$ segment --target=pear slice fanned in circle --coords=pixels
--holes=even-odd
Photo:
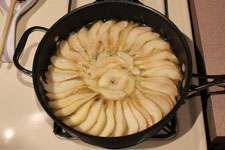
[[[106,124],[103,130],[99,135],[99,136],[106,137],[112,136],[111,135],[113,132],[115,128],[116,124],[114,114],[114,110],[115,112],[114,107],[115,107],[114,105],[114,101],[107,100],[106,115]]]
[[[133,134],[137,132],[138,132],[139,128],[139,125],[135,115],[133,113],[128,103],[128,100],[126,99],[122,101],[123,111],[125,119],[127,123],[127,130],[126,135]]]
[[[60,117],[67,116],[77,111],[80,107],[81,106],[87,102],[91,100],[90,97],[86,97],[82,99],[81,99],[77,101],[76,101],[70,105],[65,107],[61,109],[56,110],[54,113],[55,115]]]
[[[159,107],[153,102],[149,99],[144,96],[139,90],[135,90],[135,93],[137,97],[139,102],[142,106],[143,107],[149,112],[149,115],[150,113],[153,118],[154,122],[155,123],[156,123],[161,120],[163,116],[162,117],[162,113]]]
[[[115,115],[116,125],[113,136],[116,137],[125,135],[127,129],[127,125],[126,121],[124,117],[124,114],[122,106],[121,101],[116,101],[115,104]]]
[[[106,115],[104,105],[101,109],[99,116],[96,123],[93,127],[94,128],[91,128],[88,132],[89,134],[94,135],[96,136],[100,134],[105,127],[106,123]]]
[[[148,126],[147,121],[146,120],[140,112],[135,108],[130,99],[129,98],[128,103],[132,112],[136,118],[139,126],[138,132],[139,131],[145,130]]]
[[[63,82],[51,83],[43,83],[44,88],[47,92],[54,93],[62,93],[77,87],[77,88],[82,86],[84,85],[83,81],[74,79],[72,80],[68,80]]]
[[[94,103],[91,107],[86,120],[77,126],[75,128],[79,130],[80,131],[86,132],[93,127],[96,123],[100,113],[103,103],[103,99],[99,99],[101,100],[98,100],[95,102]]]
[[[91,106],[95,100],[96,99],[93,99],[89,101],[83,105],[72,115],[64,119],[63,120],[64,123],[69,126],[73,126],[77,125],[81,123],[85,120],[86,120],[87,117]]]

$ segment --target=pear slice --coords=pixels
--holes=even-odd
[[[142,115],[146,120],[147,122],[147,126],[149,127],[153,125],[153,121],[152,117],[145,108],[140,105],[142,104],[139,104],[136,97],[134,96],[132,96],[131,99],[131,101],[130,101],[133,105]]]
[[[64,57],[70,60],[76,61],[77,63],[85,65],[89,65],[88,61],[79,53],[75,51],[73,51],[71,50],[67,41],[61,41],[60,46],[59,44],[59,49],[63,57]]]
[[[77,91],[77,89],[75,88],[73,88],[69,90],[61,93],[46,93],[46,95],[48,98],[56,100],[64,98],[71,95]]]
[[[126,135],[128,135],[133,134],[138,132],[139,128],[138,122],[135,116],[131,110],[130,106],[128,104],[128,100],[126,99],[127,100],[123,100],[122,103],[124,116],[127,123],[127,130]]]
[[[134,67],[134,62],[132,57],[128,54],[124,52],[117,52],[117,55],[123,59],[124,61],[125,59],[126,64],[125,62],[124,67],[127,67],[133,74],[138,75],[139,73],[140,72],[136,70],[138,69]]]
[[[129,22],[127,26],[124,30],[122,30],[119,37],[118,46],[118,51],[123,51],[123,47],[129,33],[132,29],[138,26],[138,24],[134,24],[133,22]]]
[[[155,32],[147,31],[149,32],[146,32],[139,34],[136,40],[135,40],[130,52],[128,53],[132,55],[133,55],[141,49],[144,45],[145,44],[148,42],[150,43],[149,41],[159,38],[161,36],[157,33],[153,33]]]
[[[146,97],[151,100],[156,104],[157,104],[157,106],[161,109],[163,116],[165,116],[170,112],[172,108],[169,103],[166,99],[163,99],[165,98],[159,95],[149,95],[145,94]]]
[[[88,32],[88,38],[90,47],[90,51],[92,52],[90,52],[92,57],[96,57],[97,53],[98,55],[98,51],[100,48],[100,42],[98,36],[98,32],[101,27],[102,23],[102,21],[97,21],[99,22],[94,23],[91,27]]]
[[[113,136],[116,137],[125,135],[127,128],[126,119],[125,121],[124,114],[122,106],[121,101],[116,101],[115,104],[115,115],[116,125]]]
[[[110,29],[115,23],[115,21],[114,20],[111,20],[104,22],[99,30],[98,34],[99,38],[99,40],[103,43],[104,47],[105,50],[108,51],[109,51],[109,33]]]
[[[105,51],[103,51],[103,52],[99,54],[97,58],[97,62],[101,62],[102,59],[107,59],[105,58],[110,57],[111,54],[109,52]]]
[[[166,77],[162,76],[150,76],[152,77],[144,78],[138,78],[139,81],[148,81],[161,83],[165,83],[169,85],[175,87],[173,88],[177,88],[176,83],[172,80]]]
[[[62,93],[77,87],[80,87],[84,85],[83,81],[74,79],[73,80],[69,80],[61,82],[53,83],[43,83],[44,89],[49,92],[52,93]]]
[[[112,69],[110,70],[101,76],[101,77],[98,82],[99,87],[106,88],[113,90],[123,90],[125,87],[127,83],[127,78],[128,74],[124,71],[120,69]]]
[[[78,63],[77,65],[74,61],[70,60],[60,57],[56,56],[52,56],[50,59],[52,64],[56,67],[63,70],[79,70],[79,68]]]
[[[90,134],[96,136],[98,136],[102,131],[105,127],[106,123],[106,116],[105,109],[106,108],[102,107],[98,118],[96,123],[93,128],[92,128],[87,132]]]
[[[149,99],[146,98],[139,90],[135,90],[135,93],[137,97],[139,102],[142,106],[143,107],[149,112],[149,115],[150,113],[153,118],[154,122],[155,123],[156,123],[161,120],[163,116],[162,117],[162,113],[159,107],[153,102]]]
[[[144,76],[149,77],[158,76],[162,76],[167,77],[173,80],[179,81],[182,80],[182,76],[178,69],[177,68],[173,66],[174,67],[170,66],[160,66],[162,67],[158,67],[152,68],[142,72],[141,75]]]
[[[75,128],[80,131],[85,132],[86,132],[93,127],[96,123],[98,119],[103,103],[103,99],[99,99],[101,100],[98,100],[94,103],[90,109],[90,112],[89,112],[86,120],[77,126]]]
[[[79,76],[79,74],[77,73],[71,73],[57,72],[52,71],[50,72],[46,72],[45,74],[47,82],[60,82],[75,78]]]
[[[66,107],[75,102],[85,98],[89,98],[90,99],[97,95],[97,93],[93,93],[77,94],[77,93],[74,95],[72,95],[62,99],[61,100],[53,101],[48,102],[48,105],[52,108],[62,108]]]
[[[176,65],[170,61],[166,60],[163,60],[159,59],[161,60],[156,60],[151,62],[139,65],[138,68],[143,69],[148,69],[158,67],[160,68],[162,66],[173,66],[177,68],[178,68],[179,71],[179,66]]]
[[[88,36],[88,29],[86,27],[82,27],[78,32],[78,33],[77,37],[81,45],[87,52],[90,57],[91,55],[90,46]]]
[[[178,89],[173,86],[171,86],[165,83],[161,83],[152,81],[141,81],[140,84],[140,86],[148,89],[157,91],[170,95],[178,96],[179,95],[178,90]]]
[[[145,130],[148,126],[146,119],[145,119],[139,111],[135,108],[130,99],[129,98],[128,103],[130,107],[132,112],[137,120],[139,128],[138,132],[139,131]]]
[[[147,63],[157,60],[168,60],[176,64],[180,63],[179,62],[176,56],[171,52],[167,50],[161,50],[159,51],[153,55],[151,55],[144,59],[134,61],[135,64],[138,65]]]
[[[89,59],[89,57],[86,50],[82,47],[78,38],[78,37],[77,33],[74,33],[70,34],[70,35],[68,39],[68,43],[71,49],[75,51],[80,52],[83,57],[87,60]]]
[[[135,81],[132,77],[128,77],[128,81],[126,87],[125,86],[124,91],[127,95],[131,95],[132,91],[133,92],[135,88]]]
[[[108,137],[112,134],[114,130],[116,125],[114,114],[114,101],[107,100],[109,101],[107,101],[106,116],[106,123],[105,127],[101,133],[98,135],[104,137]]]
[[[99,91],[102,95],[103,97],[109,100],[119,100],[125,97],[126,95],[126,93],[122,91],[116,90],[112,90],[104,88],[100,88]]]
[[[83,105],[72,115],[64,119],[63,120],[64,123],[69,126],[74,126],[79,124],[86,120],[87,117],[91,106],[95,100],[96,99],[93,99],[89,101]]]
[[[123,51],[129,51],[132,47],[134,43],[134,42],[138,36],[139,34],[149,31],[151,31],[151,28],[150,27],[142,26],[138,26],[140,27],[136,27],[131,30],[128,35],[124,45],[123,47]]]
[[[55,111],[54,113],[55,115],[60,117],[67,116],[77,111],[80,107],[81,106],[87,102],[91,100],[90,97],[86,97],[84,98],[79,100],[74,102],[74,103],[71,104],[66,107],[63,108]]]
[[[120,32],[124,29],[125,29],[128,24],[128,22],[126,21],[121,21],[119,22],[118,22],[111,27],[109,33],[109,42],[111,51],[114,51],[118,48],[118,44]]]
[[[152,40],[146,43],[140,50],[139,52],[138,50],[138,55],[136,56],[140,56],[138,57],[148,55],[155,49],[165,50],[169,50],[170,48],[170,47],[169,43],[164,40],[160,38],[154,40]]]
[[[103,74],[110,70],[111,69],[115,68],[116,67],[121,63],[119,62],[115,62],[117,63],[111,63],[107,65],[104,67],[99,67],[92,71],[90,71],[91,75],[92,80],[93,79],[99,77]]]
[[[176,104],[176,101],[174,97],[174,99],[170,99],[172,98],[166,94],[161,92],[148,89],[144,89],[139,86],[140,85],[137,85],[137,89],[141,91],[142,93],[152,95],[159,95],[163,97],[163,98],[167,100],[171,108]]]

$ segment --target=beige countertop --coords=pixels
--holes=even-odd
[[[34,92],[31,78],[19,72],[13,64],[4,63],[0,65],[0,116],[1,120],[0,129],[0,149],[4,150],[8,149],[12,150],[21,149],[25,150],[44,149],[54,149],[56,150],[65,149],[69,150],[76,149],[88,150],[93,149],[101,149],[101,148],[90,145],[78,140],[72,140],[62,139],[55,136],[52,131],[53,121],[47,115],[39,103]],[[177,114],[178,124],[178,133],[174,138],[165,140],[157,139],[146,141],[136,146],[131,147],[126,149],[176,150],[206,150],[206,141],[204,127],[201,104],[200,98],[197,96],[188,101],[179,109]],[[68,1],[56,0],[39,0],[37,4],[23,16],[22,16],[17,25],[16,34],[16,44],[24,31],[30,27],[38,25],[46,27],[50,27],[53,23],[67,12],[68,5]],[[169,0],[170,19],[176,23],[181,30],[191,41],[192,36],[187,4],[187,0]],[[30,36],[21,59],[21,64],[28,68],[32,68],[33,55],[40,40],[44,33],[36,32]],[[157,2],[152,0],[141,0],[164,13],[163,0],[157,0]],[[192,49],[193,57],[194,59],[193,47],[192,42],[189,43]],[[2,14],[0,14],[0,27],[2,23]]]

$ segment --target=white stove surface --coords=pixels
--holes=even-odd
[[[102,148],[90,145],[78,140],[71,140],[59,138],[53,134],[53,121],[48,116],[42,108],[37,99],[32,86],[32,79],[21,73],[17,70],[13,64],[4,63],[0,64],[0,144],[0,150],[27,150],[52,149],[59,150],[64,149],[68,150],[77,149],[87,150],[94,149],[102,149]],[[176,136],[170,139],[153,139],[132,147],[126,149],[140,149],[163,150],[207,150],[201,101],[200,96],[195,97],[190,99],[177,111],[178,127],[178,131]],[[39,0],[36,5],[23,16],[22,16],[17,25],[16,35],[16,44],[25,30],[32,26],[40,25],[39,26],[49,27],[62,16],[67,13],[68,4],[68,0]],[[192,53],[193,59],[195,61],[194,49],[191,41],[193,40],[192,35],[187,0],[168,0],[169,17],[188,38]],[[27,68],[31,69],[32,67],[33,56],[40,40],[43,35],[41,32],[35,32],[30,36],[21,59],[21,63]],[[140,0],[144,3],[164,13],[164,0]],[[76,0],[72,7],[78,7],[94,0]],[[0,12],[0,26],[1,28],[3,18]],[[196,63],[193,62],[194,66],[193,72],[196,72]],[[193,81],[193,83],[197,83],[197,81]]]

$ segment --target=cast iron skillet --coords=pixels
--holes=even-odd
[[[212,85],[225,82],[225,76],[219,76],[193,75],[192,72],[192,60],[189,48],[184,37],[178,28],[166,17],[157,11],[140,3],[138,0],[128,1],[105,0],[105,1],[100,0],[76,9],[68,14],[67,14],[60,19],[49,29],[36,26],[29,29],[25,32],[18,44],[13,58],[15,66],[24,73],[32,77],[35,91],[41,105],[51,118],[61,127],[72,136],[77,137],[83,141],[95,145],[107,148],[121,148],[135,145],[142,142],[148,138],[153,136],[169,122],[175,115],[179,107],[183,104],[188,92],[195,90],[200,90]],[[70,33],[79,29],[84,25],[99,20],[106,20],[104,19],[130,20],[142,23],[153,28],[163,36],[171,45],[174,52],[180,61],[180,65],[184,67],[182,73],[184,78],[180,88],[180,96],[177,100],[177,103],[168,115],[156,124],[145,130],[131,135],[119,137],[101,137],[93,136],[77,131],[66,125],[53,114],[47,103],[48,99],[45,95],[45,91],[40,81],[40,77],[43,77],[49,63],[50,57],[55,53],[56,49],[55,37],[57,36],[61,39],[66,39]],[[22,67],[19,63],[19,58],[25,46],[27,39],[31,32],[35,31],[40,30],[46,32],[38,47],[34,58],[32,72]],[[191,77],[205,77],[214,78],[214,80],[204,85],[190,88]]]

